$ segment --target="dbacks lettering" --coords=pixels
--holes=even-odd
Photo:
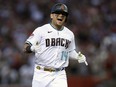
[[[45,39],[46,45],[46,47],[51,46],[61,46],[66,48],[67,49],[68,48],[70,43],[72,42],[68,40],[63,38],[49,38],[51,39],[47,38],[49,39]]]

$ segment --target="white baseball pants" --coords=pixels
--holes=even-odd
[[[37,69],[35,65],[33,80],[32,83],[32,87],[69,87],[67,86],[67,82],[66,71],[65,70],[52,72],[41,70]]]

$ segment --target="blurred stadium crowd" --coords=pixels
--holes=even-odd
[[[87,67],[83,64],[79,64],[75,61],[71,60],[70,62],[71,62],[68,68],[66,69],[67,71],[68,76],[91,76],[96,77],[98,78],[100,82],[95,86],[98,87],[116,87],[116,0],[0,0],[0,84],[31,84],[31,81],[33,73],[34,55],[32,54],[28,55],[23,53],[22,48],[23,50],[23,45],[25,41],[31,33],[35,28],[51,21],[49,17],[51,8],[54,3],[61,2],[65,3],[68,7],[69,9],[69,13],[68,20],[66,24],[67,27],[73,31],[75,35],[77,48],[76,51],[80,50],[82,53],[86,55],[89,64]]]

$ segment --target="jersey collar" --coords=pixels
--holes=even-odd
[[[58,31],[62,31],[64,28],[64,26],[60,29],[59,30],[57,29],[50,23],[50,24],[54,29]]]

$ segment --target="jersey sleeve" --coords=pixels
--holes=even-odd
[[[69,46],[69,52],[75,50],[76,49],[75,40],[74,34],[72,32],[72,37],[71,42]]]
[[[35,29],[26,41],[26,43],[28,43],[32,45],[35,45],[39,43],[41,39],[41,37],[40,32],[38,27],[37,29]]]

